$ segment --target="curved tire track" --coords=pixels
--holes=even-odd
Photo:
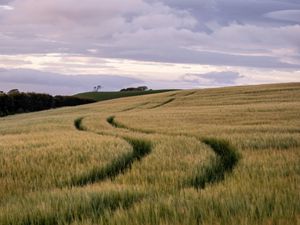
[[[225,174],[231,173],[241,157],[237,150],[227,141],[222,139],[212,138],[204,138],[200,140],[200,141],[209,146],[214,152],[217,157],[211,160],[210,164],[203,167],[203,166],[196,172],[195,176],[189,179],[186,184],[189,186],[192,186],[197,189],[204,189],[207,184],[217,183],[225,179]],[[115,116],[111,116],[107,118],[107,122],[113,126],[113,127],[126,129],[132,131],[138,131],[138,129],[130,128],[116,121],[115,120]],[[149,134],[149,131],[139,131],[142,133]],[[180,135],[182,136],[191,137],[193,136],[185,135]],[[167,134],[161,133],[155,133],[160,134],[166,135]],[[169,136],[175,136],[174,134]]]
[[[234,168],[237,164],[240,158],[240,154],[238,152],[228,141],[220,139],[212,138],[205,138],[201,141],[212,148],[217,158],[211,160],[209,165],[200,168],[197,172],[194,177],[190,178],[187,184],[192,186],[197,189],[204,189],[207,184],[211,184],[220,182],[225,179],[225,174],[228,174],[232,172]]]
[[[183,96],[186,97],[196,94],[195,93],[197,92],[195,91],[188,93],[185,95]]]
[[[106,119],[106,120],[110,125],[116,128],[119,128],[128,130],[133,132],[137,132],[145,134],[152,134],[156,133],[154,131],[138,129],[139,128],[130,128],[126,126],[119,122],[115,121],[115,116],[111,116]]]
[[[79,117],[81,118],[78,118],[74,120],[74,125],[77,130],[83,131],[87,130],[83,127],[82,123],[83,117]]]
[[[171,98],[159,104],[149,108],[147,109],[153,109],[158,108],[162,106],[166,105],[174,101],[176,98]]]
[[[71,186],[82,186],[104,180],[109,179],[113,179],[117,176],[124,173],[126,170],[130,169],[132,165],[135,161],[139,161],[143,158],[150,154],[152,150],[152,146],[151,142],[142,139],[128,138],[122,138],[132,146],[133,151],[122,155],[115,159],[105,167],[99,167],[95,168],[87,173],[77,177],[72,178]],[[74,124],[77,130],[86,131],[86,128],[83,127],[82,122],[83,118],[82,117],[75,120]]]
[[[142,103],[132,107],[126,108],[118,112],[127,112],[132,110],[137,109],[140,107],[144,106],[150,103],[151,102],[146,102]]]

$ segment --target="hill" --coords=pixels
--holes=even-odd
[[[0,224],[75,224],[79,225],[96,224],[163,224],[167,225],[226,224],[298,224],[300,216],[300,197],[299,193],[300,181],[300,83],[279,84],[178,91],[98,102],[92,104],[11,116],[0,119]]]
[[[139,91],[127,91],[119,92],[120,91],[113,92],[90,92],[80,93],[73,96],[85,99],[91,99],[97,101],[111,100],[112,99],[127,97],[138,96],[145,95],[162,93],[171,91],[175,91],[173,90],[169,89],[165,89],[161,90],[157,90]]]

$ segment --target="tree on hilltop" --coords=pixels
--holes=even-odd
[[[99,92],[102,88],[102,86],[100,85],[98,85],[94,87],[94,92]]]

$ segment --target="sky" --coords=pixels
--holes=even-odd
[[[67,0],[0,0],[0,90],[5,91],[16,88],[22,91],[33,91],[54,94],[71,94],[93,90],[94,85],[101,85],[104,91],[121,89],[125,87],[145,85],[152,89],[171,88],[191,89],[267,83],[300,82],[300,0],[125,0],[87,0],[83,1]]]

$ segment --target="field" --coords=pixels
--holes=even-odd
[[[67,224],[78,225],[101,224],[159,224],[163,225],[232,224],[300,224],[300,83],[281,84],[178,91],[111,100],[92,104],[18,115],[0,118],[0,225],[38,225]]]
[[[139,91],[127,91],[121,92],[117,91],[113,92],[89,92],[76,94],[75,97],[77,97],[85,99],[90,99],[98,101],[101,101],[114,99],[128,97],[145,95],[162,93],[171,91],[173,90],[164,89],[166,90],[157,90]]]

